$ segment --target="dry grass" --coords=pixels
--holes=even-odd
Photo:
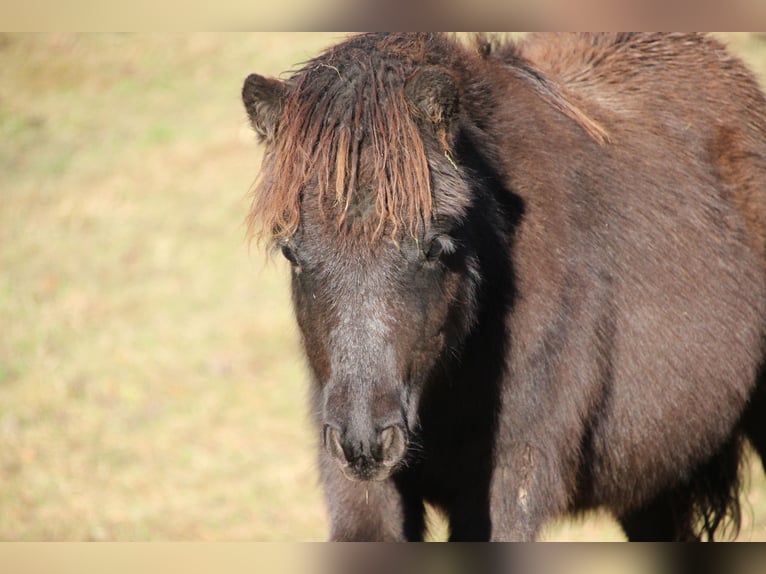
[[[258,167],[258,152],[238,100],[242,80],[251,70],[275,75],[339,37],[335,34],[197,35],[93,35],[0,36],[0,391],[0,540],[311,540],[325,537],[325,522],[314,466],[313,439],[307,428],[304,372],[287,297],[287,273],[281,261],[268,264],[257,248],[248,253],[242,222],[248,203],[247,194]],[[753,477],[743,539],[766,539],[766,487],[759,472]],[[615,524],[603,519],[551,527],[550,539],[621,539]],[[766,44],[750,36],[736,39],[735,46],[766,71]]]

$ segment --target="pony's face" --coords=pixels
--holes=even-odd
[[[242,95],[254,128],[266,140],[267,152],[251,216],[258,218],[292,267],[292,293],[296,316],[315,383],[321,439],[328,454],[336,460],[347,477],[357,480],[382,480],[407,461],[408,447],[416,432],[420,397],[446,358],[457,353],[476,316],[478,275],[475,257],[461,221],[470,195],[448,148],[456,113],[457,91],[451,77],[436,68],[405,78],[390,67],[379,66],[372,72],[357,69],[359,58],[351,68],[309,63],[302,76],[287,83],[252,75],[246,81]]]
[[[348,241],[309,210],[304,210],[299,233],[280,242],[281,251],[291,264],[293,302],[306,353],[320,393],[322,438],[324,446],[349,478],[365,480],[385,479],[405,458],[410,440],[417,427],[417,413],[421,395],[443,354],[456,352],[472,315],[474,282],[465,267],[470,258],[466,248],[447,232],[430,228],[420,240],[401,235],[396,242],[385,236],[374,248]]]

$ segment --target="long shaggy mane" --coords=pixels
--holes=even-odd
[[[354,37],[304,64],[287,82],[290,90],[285,102],[275,141],[267,149],[248,221],[251,234],[260,232],[274,240],[291,236],[298,229],[302,201],[316,201],[323,214],[334,216],[341,230],[355,201],[360,203],[366,215],[373,203],[377,217],[354,218],[354,223],[362,223],[374,238],[386,232],[393,236],[403,229],[414,234],[420,224],[431,217],[432,195],[427,154],[410,105],[405,98],[404,87],[408,78],[429,52],[429,43],[449,40],[428,34],[383,36],[372,34]],[[363,189],[373,181],[376,189]]]

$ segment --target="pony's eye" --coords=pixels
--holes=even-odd
[[[442,255],[444,251],[444,246],[442,242],[437,238],[432,241],[425,252],[425,256],[428,261],[434,261]]]
[[[445,259],[452,255],[456,252],[457,244],[449,235],[441,234],[432,238],[430,242],[424,247],[423,254],[427,262],[434,262],[441,259]]]
[[[287,244],[283,244],[280,249],[283,255],[290,263],[292,265],[297,267],[299,264],[295,253],[291,247]]]

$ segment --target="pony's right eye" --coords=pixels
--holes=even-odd
[[[292,248],[286,244],[281,245],[281,251],[284,257],[289,261],[292,266],[298,267],[299,265],[298,260]]]

